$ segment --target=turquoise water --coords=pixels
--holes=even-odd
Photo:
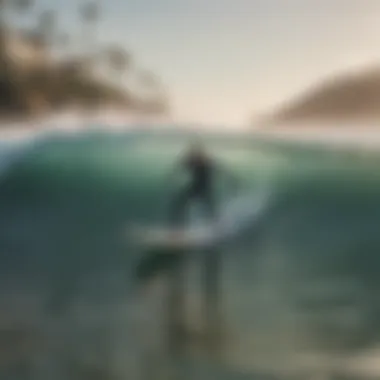
[[[355,355],[377,345],[379,338],[380,303],[377,296],[380,286],[380,176],[377,169],[379,156],[354,152],[325,151],[321,148],[255,141],[248,136],[224,136],[208,135],[203,138],[211,153],[242,178],[247,192],[253,194],[265,186],[274,194],[272,202],[258,224],[223,251],[223,310],[231,340],[223,360],[223,372],[227,378],[238,379],[238,373],[251,375],[259,371],[279,372],[300,367],[301,355]],[[173,187],[165,177],[189,140],[180,134],[99,134],[74,137],[53,137],[42,140],[31,149],[3,175],[0,191],[0,251],[2,294],[6,305],[12,297],[27,298],[30,306],[19,306],[26,322],[28,314],[40,326],[47,326],[62,338],[50,338],[51,342],[65,341],[58,357],[78,357],[75,361],[88,367],[97,364],[116,368],[124,377],[133,373],[125,357],[136,358],[138,339],[132,339],[130,334],[137,329],[131,322],[136,300],[134,270],[141,257],[140,247],[126,236],[125,229],[128,223],[163,223]],[[200,294],[198,283],[199,260],[194,256],[188,281],[191,304],[190,319],[195,321]],[[222,179],[219,184],[220,197],[228,196],[229,186]],[[147,325],[153,326],[158,315],[146,315]],[[64,371],[67,367],[54,364],[54,374]]]

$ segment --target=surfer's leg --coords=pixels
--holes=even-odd
[[[223,325],[221,311],[221,253],[217,245],[209,247],[203,251],[202,258],[202,276],[203,298],[203,313],[206,342],[206,346],[211,354],[218,354],[223,347],[222,342]],[[218,215],[217,204],[215,194],[211,191],[207,191],[202,194],[202,200],[203,206],[206,210],[210,225],[215,226],[216,219]]]

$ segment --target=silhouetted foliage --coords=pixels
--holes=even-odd
[[[168,108],[166,100],[159,91],[154,91],[154,81],[140,81],[142,89],[149,87],[148,96],[144,97],[130,90],[123,84],[123,77],[127,70],[129,75],[136,75],[132,70],[133,56],[124,48],[114,44],[92,51],[87,48],[95,45],[95,34],[101,14],[98,2],[92,1],[85,2],[78,8],[79,21],[82,27],[84,45],[79,54],[70,52],[70,42],[75,41],[76,36],[68,33],[60,27],[59,15],[55,9],[43,9],[37,16],[34,28],[26,29],[18,25],[17,18],[8,15],[29,15],[35,5],[33,0],[0,0],[0,116],[5,117],[42,115],[71,107],[93,109],[106,105],[141,113],[165,113]],[[103,65],[107,68],[108,75],[116,77],[116,81],[107,80],[107,75],[98,75],[99,68]]]

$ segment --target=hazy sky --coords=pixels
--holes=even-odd
[[[159,74],[170,92],[176,117],[183,121],[210,123],[235,124],[246,123],[253,114],[268,110],[322,78],[352,67],[380,61],[380,0],[98,0],[104,4],[105,13],[100,23],[100,41],[115,40],[133,52],[139,64]],[[65,22],[76,20],[74,12],[81,0],[37,0],[39,4],[58,7]]]

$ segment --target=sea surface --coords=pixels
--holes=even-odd
[[[265,188],[271,195],[270,202],[257,220],[234,241],[220,248],[220,276],[221,310],[225,338],[215,355],[203,349],[201,339],[179,357],[172,358],[165,350],[165,271],[158,271],[153,283],[141,284],[136,277],[136,269],[144,254],[144,247],[128,235],[127,228],[130,224],[163,225],[175,189],[182,180],[169,182],[167,175],[191,139],[191,134],[178,132],[94,132],[49,134],[15,141],[0,141],[0,378],[6,380],[21,379],[170,379],[217,379],[380,379],[380,187],[379,154],[359,149],[336,149],[310,144],[293,144],[256,138],[248,134],[226,134],[208,133],[201,136],[210,153],[241,179],[244,194],[253,196]],[[199,331],[202,325],[202,252],[188,253],[186,282],[187,298],[186,318],[191,329]],[[225,178],[217,182],[219,202],[224,202],[234,191]]]

